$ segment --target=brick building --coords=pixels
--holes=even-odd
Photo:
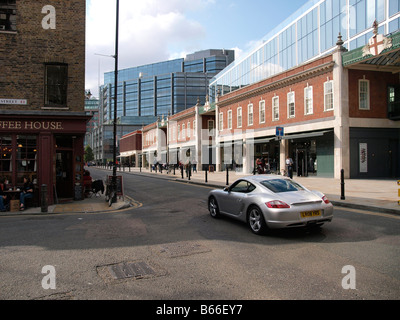
[[[51,204],[64,198],[80,198],[80,189],[76,188],[83,180],[83,145],[87,122],[90,118],[84,113],[85,49],[85,0],[60,0],[50,1],[34,0],[17,1],[13,0],[0,1],[0,147],[2,151],[0,158],[0,175],[8,180],[11,186],[21,186],[23,176],[29,176],[37,186],[48,185],[48,203]]]

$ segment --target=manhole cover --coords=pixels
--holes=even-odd
[[[133,261],[131,262],[124,262],[113,264],[101,266],[97,266],[97,272],[101,278],[102,277],[104,281],[108,283],[113,282],[118,282],[131,279],[131,280],[146,279],[159,276],[166,275],[166,272],[162,269],[154,264],[143,261]]]
[[[203,245],[198,243],[186,242],[179,242],[181,243],[177,243],[167,244],[162,246],[160,252],[162,253],[166,253],[169,257],[173,258],[175,257],[186,256],[194,254],[209,252],[211,251],[210,249]]]
[[[135,278],[139,278],[150,275],[154,275],[155,271],[146,263],[142,261],[140,262],[126,262],[114,265],[108,267],[111,274],[113,278],[117,280],[119,279],[130,278],[134,277]]]

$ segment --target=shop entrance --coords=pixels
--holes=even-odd
[[[59,201],[63,199],[73,199],[73,156],[72,151],[68,150],[57,150],[56,157],[56,187],[57,197]]]

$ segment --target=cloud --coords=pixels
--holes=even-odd
[[[148,0],[144,1],[132,0],[120,0],[119,31],[119,69],[168,60],[172,56],[177,57],[177,53],[186,52],[191,52],[206,35],[206,30],[198,21],[188,18],[188,13],[204,10],[210,5],[214,3],[214,0]],[[103,73],[114,70],[114,59],[94,55],[96,54],[113,55],[115,51],[115,30],[116,2],[108,0],[87,0],[86,49],[86,89],[90,89],[96,97],[98,82],[103,83]]]

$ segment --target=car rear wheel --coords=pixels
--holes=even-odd
[[[267,226],[266,224],[262,213],[260,209],[256,206],[252,206],[249,210],[248,215],[248,223],[250,228],[252,232],[258,235],[261,235],[267,232]]]
[[[208,206],[210,214],[213,218],[219,218],[220,216],[219,208],[218,205],[217,201],[214,197],[210,197],[209,199]]]

